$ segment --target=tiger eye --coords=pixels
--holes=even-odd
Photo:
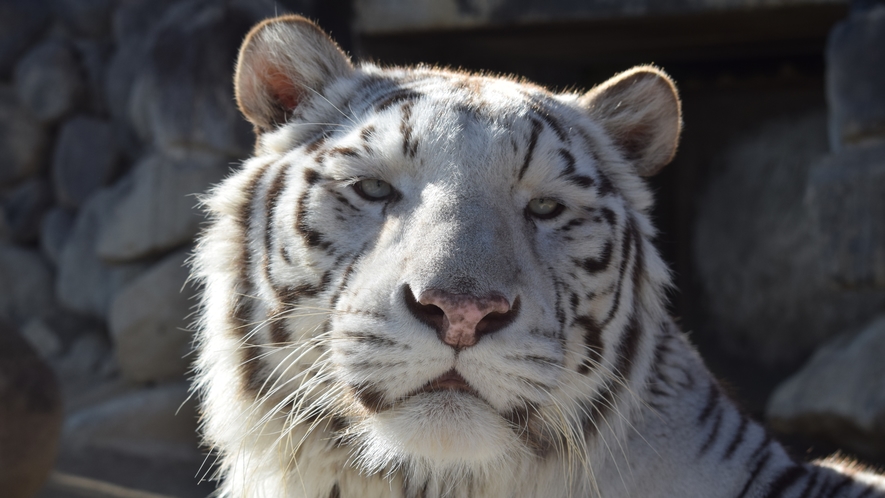
[[[526,208],[531,215],[538,218],[545,219],[553,218],[554,217],[561,213],[564,207],[562,204],[551,198],[536,198],[531,200]]]
[[[364,179],[354,185],[355,191],[368,200],[383,200],[387,198],[392,194],[393,190],[392,186],[389,183],[379,179]]]

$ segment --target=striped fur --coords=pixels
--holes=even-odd
[[[648,217],[652,199],[639,174],[651,174],[672,157],[679,131],[679,104],[668,78],[653,68],[637,68],[584,95],[555,94],[521,81],[428,68],[384,69],[369,64],[354,68],[328,39],[303,19],[289,17],[263,23],[246,40],[238,70],[238,100],[259,134],[255,155],[204,199],[213,220],[201,238],[194,259],[194,275],[203,285],[195,388],[202,398],[204,437],[217,456],[223,497],[766,497],[885,497],[884,480],[836,461],[812,465],[798,463],[729,401],[663,308],[669,275],[651,241],[655,233]],[[465,349],[450,348],[409,309],[407,293],[437,288],[464,295],[500,294],[519,306],[511,322]],[[381,179],[394,189],[382,202],[359,194],[360,180]],[[454,368],[469,385],[469,390],[436,390],[426,387]],[[554,199],[564,208],[550,219],[532,215],[526,206],[537,198]]]

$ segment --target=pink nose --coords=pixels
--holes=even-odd
[[[475,345],[481,336],[502,329],[516,318],[517,306],[512,307],[505,297],[498,295],[479,297],[462,294],[454,294],[438,289],[427,289],[421,293],[416,303],[407,303],[411,312],[423,322],[433,327],[442,341],[456,349],[461,349]],[[407,294],[411,294],[411,290],[406,289]],[[407,296],[407,300],[412,296]]]

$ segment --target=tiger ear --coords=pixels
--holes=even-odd
[[[350,74],[354,69],[349,59],[330,37],[312,22],[300,16],[288,15],[266,20],[255,26],[247,35],[240,49],[235,73],[235,91],[237,103],[243,115],[261,131],[266,131],[286,122],[287,115],[307,97],[320,90],[334,79]]]
[[[673,80],[663,72],[651,66],[638,66],[615,76],[594,88],[579,98],[580,104],[588,110],[591,116],[599,122],[623,153],[625,158],[635,165],[638,175],[651,177],[672,160],[675,154],[681,131],[681,104]]]

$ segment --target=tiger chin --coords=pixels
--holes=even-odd
[[[203,198],[211,221],[200,238],[193,260],[193,274],[203,287],[198,326],[195,390],[201,398],[203,438],[216,457],[220,497],[787,497],[798,496],[885,497],[884,478],[837,461],[808,464],[792,460],[778,443],[728,399],[664,309],[670,275],[651,242],[655,234],[649,215],[653,199],[644,181],[673,159],[681,130],[680,100],[672,80],[657,68],[640,65],[586,92],[557,94],[522,80],[426,67],[384,68],[370,64],[354,65],[327,35],[304,18],[286,15],[257,24],[242,44],[235,75],[236,101],[258,136],[254,155]]]

